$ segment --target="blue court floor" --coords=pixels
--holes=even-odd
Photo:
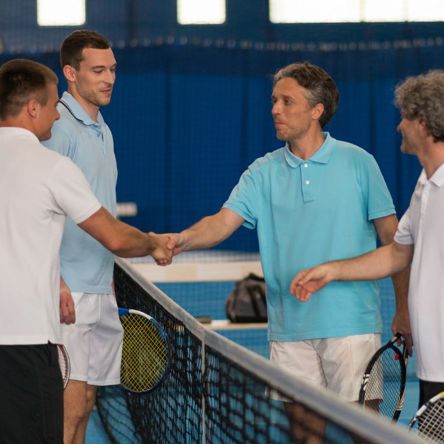
[[[107,437],[104,431],[99,417],[97,411],[94,410],[89,421],[88,425],[86,441],[87,444],[111,444]]]
[[[418,382],[415,380],[409,380],[406,387],[405,404],[399,420],[400,424],[407,425],[410,420],[414,415],[417,409],[418,399]],[[96,411],[94,411],[88,425],[86,444],[110,444],[101,424],[100,419]],[[124,444],[123,442],[118,444]]]
[[[406,383],[405,402],[404,407],[401,413],[399,421],[401,423],[407,425],[413,417],[418,409],[419,391],[419,384],[417,380],[408,380],[407,385]]]

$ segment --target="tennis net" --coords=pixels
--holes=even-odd
[[[115,285],[119,305],[147,312],[167,330],[173,353],[171,371],[163,383],[154,391],[141,395],[130,394],[116,385],[99,390],[98,403],[99,414],[112,443],[127,444],[198,444],[218,443],[243,444],[284,444],[310,442],[345,444],[354,443],[412,444],[421,442],[417,436],[375,415],[364,412],[361,408],[338,401],[334,395],[309,385],[278,368],[262,357],[207,329],[145,278],[125,260],[119,260],[115,270]]]
[[[214,250],[207,250],[187,251],[175,257],[173,263],[167,267],[159,267],[150,256],[140,258],[128,259],[132,267],[152,282],[161,290],[193,316],[213,320],[211,327],[219,333],[261,355],[268,358],[269,354],[267,338],[266,323],[255,330],[253,325],[249,324],[240,329],[240,324],[226,323],[225,304],[228,296],[235,286],[236,282],[252,273],[262,276],[259,252],[254,252],[223,250]],[[381,341],[385,343],[392,338],[391,324],[395,313],[395,297],[391,278],[386,278],[378,281],[380,292],[382,321],[383,325]],[[417,380],[414,356],[409,359],[407,374],[409,380]]]

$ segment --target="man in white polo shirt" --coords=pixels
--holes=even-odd
[[[60,322],[73,323],[75,315],[73,301],[69,298],[59,299],[59,283],[60,275],[59,252],[65,220],[67,216],[114,253],[123,256],[142,256],[151,253],[160,265],[170,263],[170,253],[164,246],[166,238],[151,233],[147,234],[116,220],[101,205],[93,194],[84,176],[71,160],[42,146],[39,142],[50,137],[52,124],[60,117],[56,107],[58,101],[57,78],[53,71],[41,64],[29,60],[15,59],[0,66],[0,205],[2,209],[0,219],[0,428],[2,443],[62,444],[63,440],[63,390],[55,343],[60,343]]]
[[[410,202],[410,206],[400,221],[394,242],[375,251],[353,259],[331,262],[299,273],[292,282],[291,289],[299,300],[308,300],[313,293],[332,281],[379,279],[397,272],[411,265],[410,283],[408,301],[413,342],[416,349],[416,359],[417,375],[420,381],[420,405],[435,395],[444,390],[444,338],[443,334],[444,310],[444,120],[444,71],[432,71],[424,75],[409,78],[396,88],[395,96],[402,118],[398,128],[403,138],[401,149],[404,153],[416,155],[423,168]]]

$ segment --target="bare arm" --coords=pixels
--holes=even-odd
[[[171,262],[171,252],[167,247],[168,235],[158,235],[154,233],[144,233],[137,229],[116,219],[106,209],[102,208],[95,213],[83,222],[79,224],[80,227],[97,240],[113,253],[121,257],[138,257],[148,255],[154,256],[153,257],[159,265],[165,265]]]
[[[298,299],[305,301],[309,299],[313,293],[333,281],[370,280],[380,279],[402,271],[410,265],[413,253],[413,246],[409,245],[403,245],[393,242],[391,244],[381,247],[366,254],[351,259],[329,262],[307,270],[301,271],[293,280],[290,287],[290,292],[296,295]]]
[[[71,293],[70,289],[65,282],[61,276],[60,279],[60,322],[66,324],[71,324],[75,322],[75,308],[73,299]]]
[[[410,267],[408,267],[403,270],[392,275],[393,286],[395,291],[396,311],[392,323],[392,329],[393,333],[401,333],[406,340],[406,344],[410,353],[412,344],[411,333],[408,309],[408,291],[410,271]],[[380,240],[383,245],[387,245],[394,241],[393,239],[396,232],[398,221],[395,215],[377,219],[374,222]]]
[[[192,226],[177,234],[171,234],[168,246],[174,250],[174,255],[183,251],[204,248],[210,248],[220,243],[232,235],[243,223],[244,219],[232,210],[223,207],[218,213],[204,218]]]

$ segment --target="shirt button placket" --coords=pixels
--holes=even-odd
[[[314,200],[312,192],[311,180],[310,175],[310,170],[309,163],[305,162],[301,164],[301,170],[302,188],[303,198],[304,202],[308,202]]]

